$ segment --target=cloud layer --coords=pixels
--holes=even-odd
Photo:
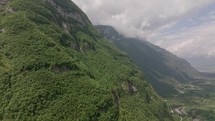
[[[178,20],[191,14],[197,12],[201,8],[209,4],[215,0],[72,0],[76,3],[85,11],[94,24],[100,24],[111,25],[115,27],[120,31],[125,34],[129,36],[147,36],[147,33],[159,28],[164,28]]]
[[[189,27],[185,26],[183,26],[180,28],[172,30],[171,28],[167,33],[159,31],[158,31],[152,34],[151,33],[150,40],[151,40],[156,44],[167,49],[168,50],[182,57],[189,59],[193,57],[209,57],[213,56],[215,57],[215,30],[215,8],[214,10],[207,14],[201,17],[200,16],[196,16],[197,19],[193,18],[193,19],[187,22],[190,26]]]
[[[215,0],[73,0],[78,6],[84,10],[94,24],[110,25],[115,27],[118,31],[129,37],[134,37],[147,38],[147,40],[168,50],[181,57],[185,58],[198,67],[199,64],[205,63],[210,65],[214,65],[214,73],[215,71],[215,64],[211,60],[215,60]]]

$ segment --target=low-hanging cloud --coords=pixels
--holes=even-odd
[[[215,0],[73,0],[78,6],[84,10],[94,24],[110,25],[115,27],[118,31],[125,35],[130,37],[134,37],[147,38],[147,40],[172,52],[175,54],[188,60],[196,67],[201,70],[202,67],[208,67],[204,65],[208,63],[210,67],[214,67],[213,69],[215,73],[215,64],[214,65],[215,57],[215,33]]]
[[[214,35],[215,29],[215,21],[210,21],[212,22],[205,23],[201,25],[189,28],[186,28],[182,30],[175,34],[166,35],[166,36],[160,35],[163,37],[157,37],[153,39],[155,40],[159,40],[158,38],[162,39],[159,41],[155,41],[157,42],[156,44],[163,47],[176,54],[180,56],[188,59],[194,57],[210,57],[214,56],[215,58],[215,47],[214,49],[215,41],[215,33]]]
[[[163,28],[167,27],[180,19],[196,12],[201,8],[213,2],[215,0],[72,0],[77,4],[85,11],[94,24],[112,25],[121,32],[129,36],[134,36],[143,37],[147,36],[147,33],[155,30],[159,28]]]

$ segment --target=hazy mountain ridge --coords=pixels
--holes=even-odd
[[[208,57],[202,56],[199,56],[195,57],[188,57],[187,60],[196,68],[201,72],[208,73],[206,72],[211,73],[215,73],[215,64],[214,66],[215,57],[210,57],[210,56]]]
[[[180,90],[177,89],[181,84],[186,83],[188,84],[195,80],[198,80],[203,77],[202,74],[192,67],[186,60],[182,59],[163,49],[144,40],[140,40],[135,38],[127,38],[124,36],[119,34],[113,27],[100,25],[95,27],[98,29],[96,30],[100,31],[101,35],[108,39],[120,49],[123,51],[127,52],[130,57],[136,65],[140,67],[140,68],[148,77],[151,83],[157,91],[160,94],[164,96],[172,95],[177,94]]]
[[[0,94],[0,120],[5,121],[10,121],[14,120],[21,121],[56,121],[65,120],[95,121],[123,121],[140,121],[144,120],[157,121],[170,121],[174,120],[168,111],[166,103],[154,92],[152,87],[146,80],[142,73],[130,60],[127,55],[123,53],[101,37],[100,37],[85,14],[73,3],[69,0],[11,0],[2,7],[1,5],[0,18]]]

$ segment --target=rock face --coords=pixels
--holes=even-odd
[[[0,5],[4,6],[11,0],[0,0]]]
[[[76,20],[83,24],[84,26],[85,24],[85,23],[82,18],[80,14],[81,13],[79,13],[75,11],[68,11],[64,8],[55,3],[56,0],[45,0],[48,2],[57,10],[57,13],[64,17],[64,18],[69,19],[71,18]]]
[[[5,29],[0,29],[0,33],[4,33],[5,31]]]
[[[130,93],[134,93],[138,91],[136,87],[130,82],[128,82],[128,86],[129,90]]]
[[[3,10],[4,6],[11,0],[0,0],[0,10]]]

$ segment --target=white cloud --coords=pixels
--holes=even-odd
[[[215,41],[215,33],[214,35],[215,29],[215,20],[200,25],[189,28],[185,28],[180,31],[176,33],[163,36],[161,33],[157,33],[157,35],[152,35],[155,37],[149,38],[156,41],[156,40],[161,39],[156,44],[167,49],[168,50],[182,57],[189,59],[189,58],[198,57],[209,57],[214,56],[215,58],[215,47],[214,49]]]
[[[177,20],[197,11],[198,9],[203,7],[213,2],[215,0],[72,0],[76,3],[85,11],[94,24],[98,24],[111,25],[118,29],[121,32],[129,36],[146,36],[147,33],[169,24],[170,23],[177,21]]]
[[[215,0],[72,0],[76,3],[85,11],[94,24],[98,24],[109,25],[113,26],[120,32],[127,36],[134,37],[143,37],[148,39],[149,41],[166,49],[181,57],[185,58],[197,66],[204,62],[207,63],[215,63],[210,60],[215,60]]]

